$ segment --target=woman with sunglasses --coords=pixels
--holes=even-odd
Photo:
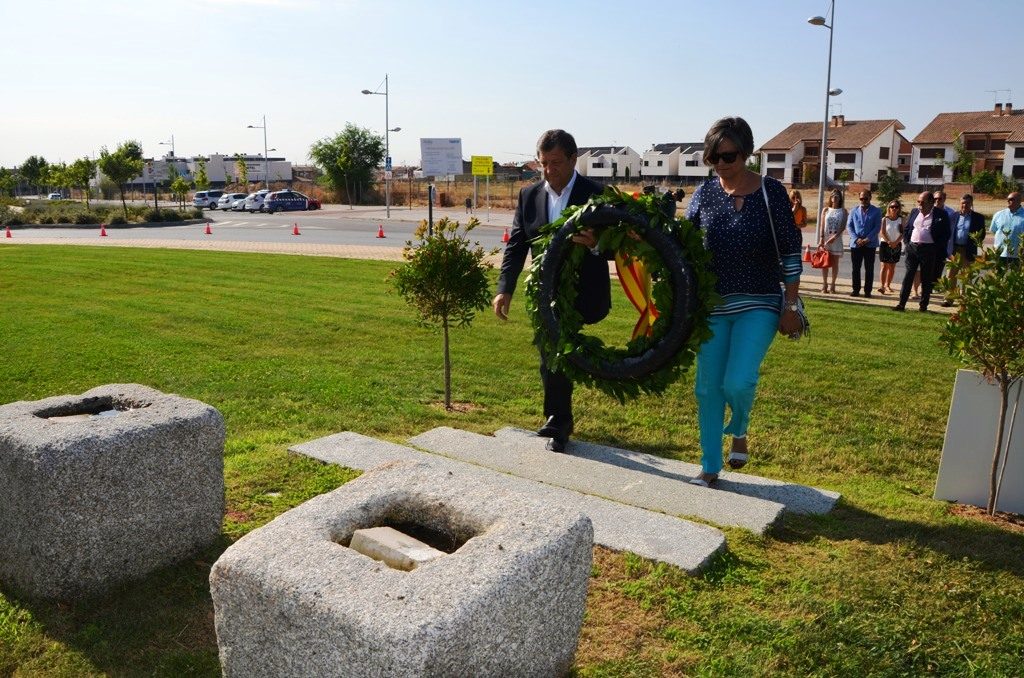
[[[843,192],[837,189],[831,192],[826,205],[820,216],[819,223],[822,224],[818,245],[819,249],[823,248],[828,250],[831,256],[831,267],[822,269],[823,293],[836,293],[836,281],[839,269],[839,264],[844,252],[843,234],[845,234],[848,214],[844,206]],[[831,288],[828,279],[829,271],[831,271]]]
[[[896,265],[900,260],[902,251],[902,220],[900,204],[896,201],[891,201],[882,220],[882,227],[880,234],[882,240],[879,251],[880,262],[880,284],[879,293],[884,294],[893,292],[891,287]]]
[[[761,364],[777,331],[796,339],[802,329],[797,311],[802,237],[795,225],[787,191],[779,181],[748,170],[744,164],[755,148],[751,128],[741,117],[720,118],[705,135],[704,162],[718,174],[705,180],[693,195],[686,216],[703,231],[705,244],[711,255],[711,268],[717,277],[716,290],[724,301],[712,311],[710,323],[713,335],[698,351],[695,384],[702,455],[702,473],[690,483],[707,487],[715,483],[723,466],[722,449],[723,434],[732,436],[728,465],[735,470],[748,463],[747,431]],[[726,405],[731,409],[730,423],[724,426]]]

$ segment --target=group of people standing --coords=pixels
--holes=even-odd
[[[891,200],[884,211],[871,204],[871,191],[863,190],[858,194],[859,206],[849,210],[845,209],[843,192],[837,189],[831,192],[820,217],[819,247],[830,252],[831,266],[822,270],[822,292],[835,294],[840,260],[849,251],[852,265],[851,296],[871,298],[873,294],[876,252],[880,263],[878,294],[892,294],[896,265],[903,258],[907,267],[898,292],[898,302],[893,310],[904,311],[909,300],[919,301],[919,309],[926,312],[935,283],[941,278],[948,263],[950,277],[956,276],[956,258],[969,263],[976,258],[979,240],[986,231],[985,217],[974,211],[974,198],[969,193],[962,196],[958,210],[946,205],[946,193],[942,190],[921,192],[916,205],[905,218],[900,200]],[[1008,208],[994,215],[991,228],[1004,261],[1011,265],[1017,261],[1019,238],[1024,229],[1024,211],[1020,207],[1020,194],[1013,193],[1007,198]],[[790,195],[794,216],[806,215],[799,193],[793,190]],[[947,296],[942,304],[949,307],[955,302]]]
[[[800,228],[807,223],[806,208],[776,180],[753,172],[745,166],[754,149],[753,132],[742,118],[730,117],[717,120],[705,136],[704,163],[715,171],[697,188],[688,207],[687,218],[703,232],[721,303],[712,310],[709,325],[713,335],[701,345],[697,355],[695,384],[702,472],[689,482],[707,487],[715,483],[723,466],[723,440],[730,436],[729,467],[742,468],[749,459],[747,434],[762,362],[776,334],[799,338],[802,326],[799,297],[802,237]],[[844,235],[848,236],[853,264],[853,296],[872,297],[876,251],[881,261],[879,294],[892,293],[896,264],[905,257],[906,269],[895,310],[903,311],[919,274],[921,287],[920,308],[926,311],[934,284],[954,253],[972,261],[977,252],[976,236],[986,228],[983,216],[974,212],[972,195],[962,197],[959,212],[945,206],[945,192],[921,192],[916,206],[904,220],[899,201],[887,203],[884,216],[866,189],[858,195],[860,205],[847,212],[841,191],[834,191],[820,217],[820,246],[834,253],[835,267],[824,272],[822,291],[834,293],[839,258],[845,253]],[[537,143],[537,155],[543,170],[543,180],[521,190],[505,254],[492,307],[499,319],[508,320],[511,300],[528,254],[543,256],[538,244],[542,227],[556,220],[566,207],[582,205],[604,187],[575,172],[578,151],[574,137],[562,129],[545,131]],[[615,253],[600,250],[597,234],[585,228],[571,239],[587,251],[576,285],[575,307],[587,325],[601,321],[611,311],[609,264]],[[550,451],[565,453],[575,426],[572,406],[573,384],[563,373],[550,370],[542,355],[540,371],[544,394],[544,422],[538,431]],[[1018,192],[1008,196],[1008,207],[994,216],[991,229],[1007,265],[1016,265],[1024,219]]]

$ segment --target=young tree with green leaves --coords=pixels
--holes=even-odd
[[[385,154],[384,138],[366,129],[347,122],[343,131],[334,136],[319,140],[311,146],[309,155],[313,162],[324,174],[335,193],[340,194],[343,187],[350,207],[356,202],[361,200],[364,193],[372,181],[374,170],[383,162]]]
[[[68,167],[67,172],[70,186],[74,188],[82,189],[84,196],[87,210],[90,206],[90,185],[95,176],[97,163],[86,156],[75,161]]]
[[[430,326],[440,326],[443,332],[444,370],[444,405],[446,410],[451,410],[451,369],[449,327],[469,327],[477,312],[490,306],[490,286],[487,273],[492,266],[484,258],[498,251],[485,252],[479,242],[470,244],[468,233],[480,223],[476,218],[471,218],[460,234],[460,222],[443,218],[435,227],[432,235],[427,235],[427,223],[423,220],[414,235],[420,241],[415,245],[409,241],[402,255],[407,262],[391,273],[392,284],[406,302],[415,308],[422,324]]]
[[[209,189],[210,185],[210,181],[206,169],[206,161],[201,159],[197,161],[197,167],[193,182],[197,190],[204,191]]]
[[[141,145],[136,141],[130,140],[123,143],[113,152],[103,147],[97,164],[101,172],[117,185],[122,202],[125,220],[128,216],[125,195],[125,190],[127,182],[141,175],[144,165]]]
[[[887,173],[883,177],[879,179],[876,193],[879,205],[885,206],[894,200],[899,201],[904,189],[905,185],[900,174],[894,168],[889,168]]]
[[[45,175],[44,182],[48,191],[54,187],[60,189],[62,194],[64,189],[69,187],[69,182],[66,176],[67,167],[64,162],[59,164],[52,164],[48,165]]]
[[[236,171],[239,183],[248,191],[248,173],[247,164],[243,157],[239,157],[236,161]]]
[[[180,174],[173,163],[168,164],[169,189],[172,195],[178,203],[179,210],[183,210],[185,201],[189,188],[189,184]]]
[[[0,195],[9,196],[13,196],[16,187],[18,183],[18,175],[5,168],[0,166]]]
[[[965,144],[962,134],[955,132],[953,138],[953,147],[954,157],[952,161],[944,162],[944,165],[952,170],[953,182],[970,182],[973,173],[975,157],[973,153],[967,150]]]
[[[48,162],[42,157],[33,155],[26,159],[19,169],[19,174],[30,186],[35,188],[38,195],[41,186],[46,177]]]
[[[986,509],[990,516],[995,513],[1009,446],[1004,434],[1010,387],[1024,377],[1024,268],[1007,266],[994,248],[984,248],[984,254],[971,263],[958,262],[955,276],[943,281],[939,286],[950,296],[956,299],[957,309],[947,322],[939,338],[951,355],[965,365],[977,369],[984,377],[999,386],[1000,404],[997,418],[996,439],[990,471],[989,496]]]

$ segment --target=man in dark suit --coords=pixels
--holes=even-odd
[[[591,197],[603,191],[601,185],[576,173],[577,147],[574,138],[562,129],[546,131],[538,140],[537,152],[545,179],[521,190],[508,243],[503,258],[493,309],[500,319],[507,320],[511,299],[528,252],[534,257],[543,255],[535,246],[541,227],[554,221],[566,207],[584,204]],[[610,281],[607,260],[596,248],[597,240],[590,229],[573,236],[573,241],[591,251],[584,259],[579,278],[576,306],[585,323],[596,323],[608,314],[611,304]],[[542,358],[540,371],[544,390],[544,414],[546,420],[537,435],[549,438],[547,449],[562,453],[574,427],[572,404],[573,383],[562,373],[549,371]]]
[[[976,259],[978,246],[976,240],[977,234],[986,232],[985,220],[983,215],[973,211],[973,195],[965,194],[961,199],[959,212],[951,223],[952,232],[951,241],[953,250],[950,257],[949,276],[950,281],[955,278],[958,271],[955,258],[958,254],[964,263],[971,263]],[[954,300],[947,296],[943,303],[945,307],[953,306]]]
[[[951,234],[951,227],[948,215],[943,209],[935,209],[935,198],[931,192],[924,192],[919,195],[917,208],[913,209],[908,217],[904,231],[904,241],[907,245],[906,270],[900,293],[899,302],[892,310],[904,312],[918,268],[921,273],[921,290],[920,311],[926,311],[934,284],[941,272],[947,253],[948,245]]]

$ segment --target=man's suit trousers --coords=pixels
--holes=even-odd
[[[853,292],[858,293],[861,291],[861,267],[864,266],[864,284],[863,288],[866,295],[870,295],[872,291],[876,249],[869,246],[863,246],[861,247],[852,247],[850,251],[852,263],[852,286]]]
[[[940,251],[935,243],[908,243],[906,253],[906,271],[901,288],[899,302],[899,306],[905,306],[910,296],[913,285],[915,275],[920,269],[921,277],[921,291],[920,310],[926,310],[929,302],[934,283],[940,270],[940,265],[945,259],[945,251]]]

